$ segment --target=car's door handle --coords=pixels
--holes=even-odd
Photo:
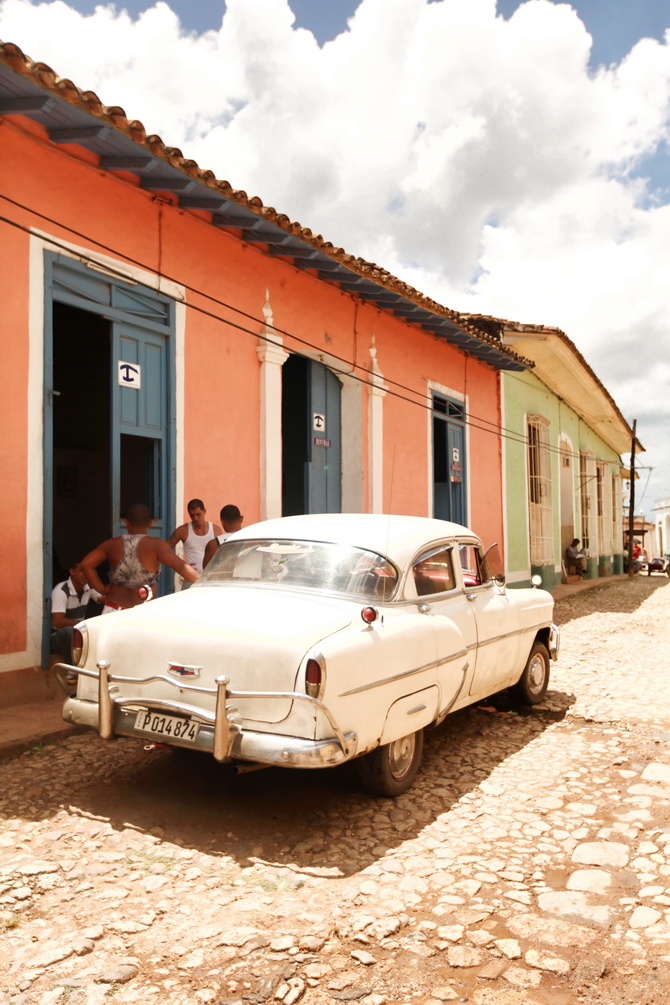
[[[466,593],[465,595],[468,600],[471,601],[475,600],[477,598],[477,594],[473,593]]]
[[[422,603],[418,605],[418,611],[421,613],[427,613],[431,611],[431,605],[426,603]]]

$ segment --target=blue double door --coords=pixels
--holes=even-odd
[[[154,518],[151,534],[164,537],[170,534],[175,495],[174,302],[150,289],[105,275],[65,256],[46,255],[46,273],[44,344],[44,482],[45,624],[48,629],[49,597],[52,586],[67,575],[67,570],[104,539],[124,531],[123,517],[126,507],[134,502],[145,502]]]
[[[341,511],[341,385],[336,375],[321,363],[298,355],[291,355],[283,367],[282,408],[282,510],[284,516],[308,513],[332,513]]]
[[[465,525],[468,525],[467,500],[467,474],[465,424],[466,416],[464,403],[433,393],[433,514],[437,518]]]

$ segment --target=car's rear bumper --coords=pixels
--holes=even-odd
[[[237,760],[269,765],[299,768],[317,768],[336,765],[350,758],[356,752],[356,734],[345,735],[348,753],[345,754],[337,738],[315,741],[273,733],[241,730],[235,734],[229,753],[218,759],[227,762]],[[198,738],[193,742],[182,740],[167,740],[162,736],[152,737],[148,732],[134,728],[138,707],[134,701],[131,708],[119,708],[114,720],[113,736],[133,736],[148,742],[158,742],[213,754],[215,747],[215,726],[207,722],[199,722]],[[64,721],[88,726],[99,731],[99,707],[97,703],[71,697],[65,701],[63,712]]]
[[[355,733],[344,734],[327,708],[317,699],[298,692],[282,693],[282,697],[309,703],[329,720],[334,736],[320,740],[245,729],[236,708],[228,701],[243,698],[262,698],[278,696],[276,692],[246,692],[229,690],[227,677],[218,677],[214,689],[188,685],[182,678],[177,683],[161,675],[160,680],[174,685],[177,692],[174,700],[152,698],[149,687],[145,698],[123,697],[118,686],[131,681],[127,678],[113,674],[106,661],[99,661],[97,672],[59,663],[53,668],[59,679],[73,673],[96,679],[98,686],[98,701],[67,697],[62,712],[64,721],[96,729],[105,740],[118,736],[135,736],[149,742],[153,741],[210,753],[222,763],[237,760],[270,765],[300,768],[333,766],[356,755],[358,739]],[[197,737],[192,741],[152,733],[136,726],[138,712],[148,710],[189,718],[198,724]],[[190,692],[202,693],[206,692],[216,696],[216,709],[214,713],[183,700],[181,696]],[[154,678],[132,679],[133,684],[151,684]]]

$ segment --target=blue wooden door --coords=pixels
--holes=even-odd
[[[467,474],[465,430],[464,424],[465,416],[464,405],[436,394],[433,397],[433,511],[436,518],[468,525],[466,481]]]
[[[113,323],[112,334],[111,398],[112,404],[111,442],[111,478],[113,507],[113,523],[116,533],[125,531],[122,519],[125,509],[134,502],[143,502],[149,507],[154,520],[150,533],[159,537],[166,537],[169,517],[166,507],[170,470],[167,462],[168,422],[168,374],[167,343],[163,336],[126,321],[118,321]]]
[[[341,512],[341,385],[335,374],[322,364],[311,360],[309,371],[308,394],[308,431],[307,458],[305,469],[306,512],[311,513]]]

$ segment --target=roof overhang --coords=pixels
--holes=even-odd
[[[573,344],[561,330],[515,324],[503,327],[503,340],[505,344],[512,345],[518,352],[534,361],[534,374],[549,388],[585,420],[588,425],[618,454],[631,452],[632,431],[609,394]],[[636,454],[645,449],[636,439]]]
[[[0,44],[0,115],[23,115],[44,127],[52,143],[82,147],[98,157],[100,169],[113,173],[133,174],[144,190],[169,194],[182,210],[209,213],[212,226],[235,233],[238,238],[319,278],[443,340],[469,355],[500,370],[523,371],[533,364],[497,339],[478,333],[454,313],[419,293],[374,264],[355,258],[272,209],[221,181],[182,156],[181,151],[166,147],[157,135],[147,137],[141,123],[128,120],[121,108],[106,108],[92,92],[80,92],[70,81],[58,79],[49,67],[29,61],[16,46]]]

